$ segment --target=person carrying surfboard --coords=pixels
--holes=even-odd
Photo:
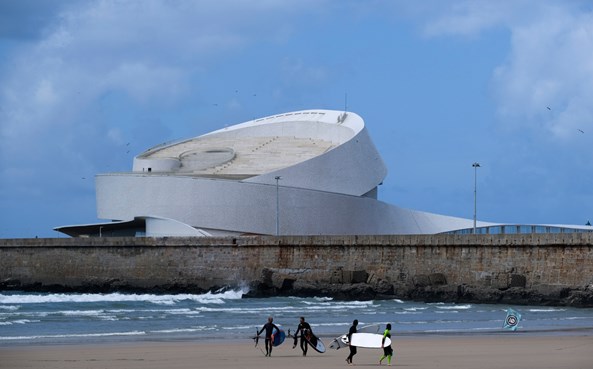
[[[387,324],[383,335],[381,347],[383,348],[384,352],[383,357],[382,355],[379,362],[379,366],[386,357],[388,361],[388,365],[391,366],[391,359],[393,354],[393,350],[390,343],[387,347],[384,346],[386,338],[391,338],[391,334],[390,332],[391,328],[391,324]]]
[[[352,365],[352,360],[353,356],[357,354],[357,347],[350,344],[352,336],[352,334],[357,333],[357,330],[358,320],[355,319],[352,325],[349,330],[348,337],[348,345],[350,349],[350,355],[347,357],[346,362],[351,365]]]
[[[280,333],[280,329],[274,324],[273,323],[273,318],[271,315],[268,319],[267,323],[264,324],[262,328],[257,334],[259,336],[265,329],[265,346],[266,352],[265,356],[269,357],[270,356],[271,356],[273,345],[273,333],[275,328]]]
[[[293,350],[297,344],[297,338],[300,331],[300,347],[303,353],[303,357],[307,355],[308,348],[307,337],[312,334],[312,329],[309,323],[306,322],[304,317],[300,317],[300,322],[294,335],[294,339]]]

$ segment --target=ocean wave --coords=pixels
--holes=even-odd
[[[459,305],[441,306],[437,306],[437,309],[448,310],[467,310],[472,308],[472,305],[468,304],[464,305]]]
[[[0,322],[0,327],[1,325],[5,325],[22,324],[20,325],[31,323],[36,323],[41,321],[39,320],[20,319],[19,320],[15,320],[11,321]]]
[[[316,323],[312,325],[313,327],[317,326],[332,327],[350,326],[352,324],[349,322],[336,322],[334,323]]]
[[[409,308],[405,308],[402,310],[407,311],[414,312],[427,310],[427,307],[411,307]]]
[[[401,321],[397,322],[397,325],[422,325],[431,324],[427,321]]]
[[[14,311],[19,309],[21,307],[17,305],[0,305],[0,310]]]
[[[572,317],[561,318],[558,320],[585,320],[590,318],[587,317],[579,317],[573,316],[575,317],[570,316]]]
[[[44,339],[67,338],[87,338],[98,337],[121,336],[127,336],[146,335],[146,332],[142,331],[131,331],[129,332],[119,332],[97,333],[75,334],[42,335],[32,336],[0,336],[0,341],[17,340],[29,340]]]
[[[258,306],[256,307],[252,306],[248,308],[242,307],[228,307],[222,306],[218,307],[208,306],[201,306],[195,307],[195,311],[208,313],[209,312],[216,312],[245,315],[246,314],[252,315],[265,314],[280,314],[278,313],[287,314],[301,314],[305,311],[310,314],[311,313],[320,312],[343,311],[344,309],[353,310],[369,308],[368,306],[359,304],[349,305],[342,304],[338,305],[331,305],[327,306],[323,305],[305,305],[303,306]]]
[[[290,300],[298,300],[311,299],[319,301],[333,301],[333,298],[331,297],[314,297],[306,298],[295,296],[288,296],[290,297],[286,297]]]
[[[375,304],[375,302],[373,301],[339,301],[334,303],[337,305],[348,306],[371,306]]]
[[[566,309],[560,308],[531,308],[533,309],[528,309],[529,312],[561,312],[566,311]]]
[[[252,307],[248,308],[240,307],[235,308],[229,307],[205,307],[196,307],[194,311],[201,312],[218,312],[238,314],[254,314],[254,315],[268,312],[273,313],[290,313],[302,311],[303,310],[296,307],[278,307],[270,306]]]
[[[293,308],[299,311],[306,309],[306,311],[341,311],[346,309],[355,311],[357,310],[374,309],[380,307],[381,305],[376,304],[371,301],[333,301],[330,303],[317,303],[309,301],[303,301],[303,306],[293,306]]]
[[[232,331],[237,330],[241,330],[254,329],[252,328],[258,329],[259,327],[260,326],[248,325],[244,325],[242,326],[238,326],[222,327],[223,330],[230,330]]]
[[[226,300],[234,300],[241,299],[246,290],[241,289],[237,290],[229,290],[218,293],[209,292],[204,294],[166,294],[162,295],[152,294],[125,294],[121,293],[99,294],[0,294],[0,304],[27,304],[50,303],[86,303],[109,302],[147,302],[162,305],[173,305],[178,302],[187,300],[205,304],[224,304]]]
[[[366,308],[370,306],[374,306],[376,304],[372,301],[339,301],[315,299],[314,301],[304,299],[299,302],[307,306],[307,309],[313,309],[315,308],[322,309],[335,308],[333,309],[356,308]]]
[[[200,331],[205,329],[193,328],[178,328],[176,329],[157,330],[149,331],[149,333],[191,333]]]
[[[104,310],[66,310],[64,311],[57,311],[52,313],[58,315],[71,316],[98,316],[104,314]]]
[[[302,301],[303,304],[313,306],[331,306],[332,303],[328,302],[312,301]]]
[[[456,310],[445,310],[443,311],[435,311],[436,314],[457,314],[460,312]]]

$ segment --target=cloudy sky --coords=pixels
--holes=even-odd
[[[55,237],[55,226],[96,222],[94,174],[131,169],[133,156],[158,143],[201,134],[258,117],[304,109],[347,109],[361,115],[388,168],[388,176],[380,188],[380,199],[399,206],[467,218],[473,218],[474,162],[478,162],[478,218],[486,221],[516,223],[585,224],[593,215],[593,1],[547,0],[484,1],[296,0],[195,0],[96,0],[1,0],[0,9],[0,237]]]

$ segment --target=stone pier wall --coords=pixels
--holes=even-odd
[[[287,295],[323,295],[343,299],[397,298],[430,301],[470,301],[503,303],[593,306],[593,234],[544,234],[540,235],[487,235],[349,236],[202,238],[68,238],[46,239],[0,239],[0,289],[48,291],[104,291],[202,292],[223,287],[249,287],[249,296]]]

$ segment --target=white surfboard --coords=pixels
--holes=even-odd
[[[354,346],[364,348],[381,348],[383,337],[384,336],[380,334],[366,333],[353,333],[351,339],[351,345]],[[390,338],[385,338],[384,346],[390,346],[391,342]],[[348,339],[347,335],[342,337],[342,342],[348,345]]]
[[[347,343],[347,334],[344,334],[334,339],[329,346],[329,348],[338,350],[338,349],[349,346],[348,345],[348,344],[343,341],[343,337]],[[373,325],[369,325],[358,328],[357,332],[362,333],[378,333],[380,328],[380,324],[371,324]]]

